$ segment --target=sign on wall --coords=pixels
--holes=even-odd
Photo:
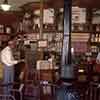
[[[86,23],[86,8],[73,7],[72,8],[72,23]]]
[[[50,8],[48,9],[44,9],[43,14],[43,23],[46,24],[54,24],[54,9]],[[34,13],[34,15],[40,16],[40,10],[36,10]],[[37,23],[39,23],[39,19],[38,17]],[[35,20],[35,22],[36,22],[36,21]]]

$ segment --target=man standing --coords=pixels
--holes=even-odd
[[[12,50],[13,49],[15,48],[15,44],[14,40],[10,40],[8,43],[8,44],[1,52],[1,62],[3,63],[4,67],[3,66],[4,73],[3,71],[4,75],[3,76],[4,80],[5,81],[3,81],[5,85],[8,85],[8,86],[5,86],[4,88],[4,92],[5,94],[9,94],[9,89],[12,89],[12,86],[10,86],[8,84],[13,83],[14,79],[14,65],[18,63],[18,61],[14,59],[13,55]]]

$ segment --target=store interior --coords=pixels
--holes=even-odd
[[[64,42],[64,32],[65,34],[64,19],[65,15],[64,14],[65,9],[64,8],[64,2],[66,1],[60,0],[7,0],[0,0],[0,5],[4,2],[6,2],[11,5],[11,7],[8,11],[4,11],[4,9],[0,8],[0,51],[2,51],[6,44],[9,39],[14,38],[16,42],[16,46],[13,50],[13,55],[16,60],[22,60],[22,61],[14,66],[15,74],[14,78],[14,82],[13,84],[15,88],[18,86],[18,88],[24,84],[26,87],[25,95],[26,97],[31,95],[32,93],[32,87],[36,94],[38,89],[38,84],[42,84],[45,85],[49,84],[49,86],[45,87],[45,86],[40,89],[39,91],[43,91],[36,97],[41,97],[41,100],[51,100],[51,95],[54,91],[53,92],[52,86],[57,86],[64,80],[59,80],[61,79],[62,59],[64,45],[63,40]],[[70,42],[71,46],[69,50],[70,50],[71,54],[71,65],[73,66],[74,80],[70,82],[76,86],[82,94],[82,98],[84,97],[84,99],[80,99],[81,100],[100,100],[98,99],[85,98],[85,94],[82,92],[86,92],[87,88],[91,82],[94,83],[99,83],[100,81],[100,66],[96,61],[97,56],[100,51],[100,4],[99,0],[72,0],[70,12],[71,12],[71,25],[69,28],[71,36],[70,38],[71,40]],[[1,63],[0,68],[0,82],[2,86],[3,74],[3,67]],[[23,98],[26,100],[34,100],[32,99],[27,99]],[[38,99],[33,99],[36,100],[40,100]],[[65,54],[66,56],[66,51]]]
[[[27,70],[30,71],[34,71],[38,70],[37,72],[41,70],[42,71],[43,70],[47,71],[44,73],[47,75],[43,75],[43,77],[39,75],[40,78],[48,79],[50,78],[50,81],[52,81],[52,69],[53,69],[58,72],[60,64],[61,57],[61,53],[63,36],[63,2],[59,0],[57,4],[54,2],[50,0],[46,1],[44,0],[40,2],[41,1],[33,0],[35,1],[29,0],[24,0],[20,2],[12,0],[8,0],[8,4],[12,5],[9,11],[3,11],[1,8],[0,19],[0,42],[0,46],[1,52],[5,45],[6,43],[9,39],[14,37],[16,41],[17,44],[15,49],[13,49],[13,52],[15,59],[19,60],[20,59],[24,59],[25,63],[27,66]],[[53,57],[53,62],[49,63],[48,59],[52,59],[50,58]],[[1,5],[2,3],[4,1],[1,1]],[[2,77],[2,72],[1,74],[1,79]],[[19,69],[20,70],[21,70],[20,66]],[[59,24],[58,22],[59,19]],[[45,72],[40,72],[43,73]]]

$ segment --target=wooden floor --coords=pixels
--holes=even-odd
[[[41,86],[41,89],[40,86],[38,87],[38,86],[34,86],[33,84],[26,85],[25,87],[28,87],[26,88],[27,89],[27,91],[25,90],[25,88],[24,88],[24,92],[26,92],[26,94],[24,94],[24,96],[22,95],[23,96],[23,99],[22,100],[56,100],[55,95],[53,93],[55,93],[55,91],[54,92],[52,92],[52,88],[53,88],[53,90],[55,90],[55,85],[43,85],[43,86]],[[100,83],[97,83],[97,82],[96,83],[95,82],[93,82],[92,83],[90,82],[90,83],[84,83],[84,84],[83,83],[77,83],[77,87],[76,88],[79,89],[80,91],[78,91],[80,95],[79,96],[81,96],[81,99],[80,100],[100,100]],[[17,96],[17,98],[15,100],[21,100],[21,99],[19,99],[19,96]],[[47,94],[45,95],[44,92],[43,92],[44,90],[43,89],[45,89],[45,93]],[[2,90],[0,90],[0,95],[1,95]],[[48,89],[51,89],[49,91],[51,91],[51,92],[48,92]],[[6,99],[2,99],[0,98],[0,100],[6,100]],[[49,95],[47,95],[49,93]],[[9,100],[8,98],[7,100]],[[49,88],[48,87],[49,86]],[[42,90],[40,91],[40,90]],[[76,85],[75,85],[76,86]],[[54,87],[53,87],[54,86]],[[45,88],[44,87],[45,87]],[[56,88],[57,89],[57,88]],[[13,100],[13,99],[12,100]]]

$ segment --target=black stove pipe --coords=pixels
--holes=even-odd
[[[64,0],[64,27],[63,42],[62,54],[61,67],[61,79],[65,81],[73,80],[74,78],[74,68],[72,64],[71,55],[71,18],[72,8],[71,10],[72,6],[72,1],[70,0]]]
[[[72,2],[71,0],[64,0],[64,35],[63,44],[62,53],[61,68],[61,74],[60,79],[59,88],[56,89],[56,94],[57,94],[56,96],[57,100],[80,100],[79,97],[79,95],[77,94],[79,94],[75,88],[73,83],[75,78],[74,71],[74,66],[72,65],[71,52],[71,15],[72,9],[71,11],[72,5],[71,6]]]

